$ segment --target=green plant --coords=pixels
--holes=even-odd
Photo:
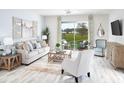
[[[47,27],[42,31],[42,35],[47,35],[47,39],[46,41],[48,44],[49,38],[49,33],[50,35],[49,30],[49,28]]]
[[[49,30],[47,26],[42,32],[42,35],[49,35]]]
[[[56,47],[58,47],[59,49],[60,45],[59,43],[58,43],[56,43]]]
[[[0,49],[0,51],[4,51],[4,49]]]

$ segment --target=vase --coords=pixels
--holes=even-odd
[[[60,48],[58,47],[56,47],[56,52],[60,52]]]

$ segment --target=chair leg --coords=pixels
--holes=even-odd
[[[64,69],[62,69],[61,72],[62,75],[64,73]]]
[[[87,76],[90,77],[90,72],[89,73],[88,71]]]
[[[78,83],[78,77],[75,77],[75,82]]]

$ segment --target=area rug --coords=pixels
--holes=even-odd
[[[60,65],[50,64],[44,64],[40,65],[33,65],[28,67],[27,69],[31,71],[34,71],[47,73],[56,74],[60,74],[61,70],[61,65],[59,64]]]

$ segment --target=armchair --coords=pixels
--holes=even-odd
[[[64,72],[68,72],[69,73],[76,78],[75,79],[75,80],[78,84],[78,77],[79,77],[83,75],[87,74],[88,77],[90,77],[89,66],[89,64],[92,58],[92,52],[91,50],[85,50],[81,52],[75,51],[77,52],[73,52],[74,55],[75,56],[70,59],[64,59],[62,63],[62,68],[61,72],[63,75]],[[90,56],[91,58],[89,58]]]
[[[105,55],[105,50],[107,43],[106,45],[107,41],[104,39],[97,39],[96,42],[96,47],[94,49],[94,54],[95,56],[99,56],[104,57]]]

